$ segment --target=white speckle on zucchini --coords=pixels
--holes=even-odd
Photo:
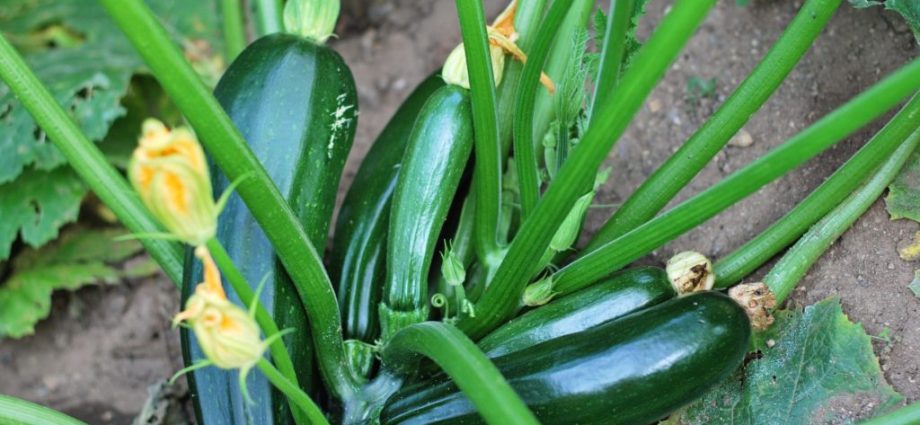
[[[327,156],[330,160],[333,156],[333,150],[335,146],[335,140],[341,130],[347,127],[351,124],[353,117],[346,117],[346,115],[350,110],[354,109],[355,105],[348,105],[344,104],[347,94],[343,93],[337,96],[337,108],[331,115],[333,116],[334,120],[330,128],[330,135],[327,147]]]

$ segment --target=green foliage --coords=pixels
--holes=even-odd
[[[136,241],[114,242],[114,238],[125,234],[125,229],[92,230],[77,228],[63,235],[59,240],[40,249],[28,249],[16,257],[12,262],[11,276],[0,290],[0,339],[7,337],[17,338],[34,333],[34,325],[49,314],[52,292],[59,289],[76,290],[85,285],[97,283],[116,283],[121,277],[137,277],[149,275],[155,272],[156,266],[149,260],[124,268],[119,268],[112,265],[139,253],[143,247]]]
[[[57,237],[59,227],[76,219],[78,214],[80,201],[87,191],[70,167],[61,167],[50,171],[27,170],[14,181],[0,185],[0,203],[3,213],[0,222],[0,259],[8,258],[12,244],[16,239],[20,234],[23,241],[36,248]]]
[[[803,311],[779,311],[776,316],[777,321],[770,330],[756,338],[755,344],[760,355],[752,360],[735,376],[688,407],[681,415],[679,422],[685,424],[774,424],[849,423],[855,405],[861,407],[860,415],[871,416],[885,412],[898,405],[903,398],[884,381],[869,338],[860,324],[854,324],[844,315],[837,298],[831,298],[808,307]]]
[[[717,78],[706,79],[696,76],[690,76],[687,81],[687,98],[688,102],[694,105],[698,105],[703,98],[712,98],[716,96]]]
[[[898,175],[889,186],[889,194],[885,199],[887,209],[892,219],[906,218],[920,222],[920,151],[915,151],[905,165]]]
[[[642,18],[646,13],[646,7],[649,0],[635,0],[636,4],[633,15],[630,21],[632,25],[627,29],[626,38],[626,50],[623,59],[624,66],[621,72],[625,72],[625,69],[629,67],[632,58],[642,45],[642,42],[638,39],[637,32],[638,26]]]
[[[913,0],[889,0],[885,1],[873,0],[849,0],[851,5],[858,8],[866,8],[874,6],[883,6],[885,9],[894,11],[900,14],[906,21],[920,42],[920,2]]]
[[[920,298],[920,270],[916,270],[918,271],[915,271],[915,275],[913,280],[908,286],[908,287],[912,292],[915,295],[919,298]]]
[[[105,137],[113,123],[128,112],[120,102],[128,90],[132,76],[144,69],[143,62],[95,0],[5,0],[0,3],[0,30],[24,56],[30,66],[91,140],[100,141]],[[0,84],[0,122],[4,129],[0,134],[0,192],[29,184],[44,175],[52,175],[58,186],[70,187],[69,194],[86,191],[74,187],[82,184],[73,173],[57,169],[65,165],[65,160],[5,85]],[[216,7],[213,1],[150,0],[150,5],[184,47],[187,55],[204,72],[216,74],[222,66],[220,58],[209,52],[220,50],[214,44],[219,42]],[[54,237],[59,227],[74,219],[81,197],[68,196],[53,203],[46,203],[40,214],[43,227],[38,235],[28,228],[22,228],[23,239],[32,246],[38,246]],[[7,258],[12,240],[8,223],[0,224],[0,260]],[[52,192],[53,188],[39,188],[38,199]],[[1,199],[0,205],[8,207]]]

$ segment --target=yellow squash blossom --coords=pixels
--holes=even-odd
[[[184,321],[190,326],[207,358],[216,366],[225,369],[239,369],[244,372],[252,368],[262,356],[267,347],[261,338],[259,327],[250,313],[229,301],[221,285],[219,273],[216,266],[205,248],[198,247],[195,254],[204,262],[204,281],[197,286],[193,295],[187,300],[185,310],[174,317],[174,325]]]
[[[129,177],[132,184],[151,213],[177,238],[194,246],[202,245],[215,235],[218,210],[213,199],[211,184],[204,153],[195,136],[188,129],[180,128],[171,131],[159,120],[149,119],[143,123],[142,134],[129,166]]]
[[[527,55],[515,44],[519,36],[514,26],[514,21],[517,5],[517,0],[513,0],[509,5],[496,19],[493,25],[487,27],[487,32],[494,78],[496,86],[500,83],[504,72],[506,53],[510,54],[516,59],[523,63],[527,62]],[[469,89],[470,86],[464,46],[461,42],[450,54],[445,62],[442,74],[447,83],[457,85]],[[541,73],[541,83],[546,87],[550,94],[554,93],[556,88],[554,83],[545,73]]]

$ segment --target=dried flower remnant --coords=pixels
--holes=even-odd
[[[771,313],[776,305],[776,297],[766,284],[758,282],[752,283],[740,284],[730,288],[728,292],[729,296],[741,305],[745,310],[751,320],[752,328],[759,330],[764,330],[774,323],[774,318]]]
[[[677,254],[670,259],[666,265],[666,270],[673,287],[678,294],[685,294],[700,291],[711,290],[715,282],[715,277],[711,261],[706,257],[698,252],[690,251],[686,251]]]

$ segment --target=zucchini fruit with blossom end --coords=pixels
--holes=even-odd
[[[428,274],[440,233],[447,216],[471,153],[473,144],[473,124],[469,90],[453,84],[449,84],[434,92],[424,105],[414,124],[403,159],[391,208],[386,253],[387,275],[382,302],[378,308],[383,341],[387,340],[401,328],[427,319],[429,313],[428,300]]]
[[[728,377],[742,362],[751,340],[751,327],[746,313],[734,300],[718,292],[699,292],[673,299],[584,331],[562,337],[495,359],[495,364],[515,390],[543,424],[645,424],[654,422],[696,398]],[[381,415],[382,424],[474,424],[483,422],[474,407],[451,381],[441,377],[408,385],[389,399]]]
[[[329,264],[330,277],[337,285],[337,295],[342,312],[347,354],[351,363],[365,376],[373,356],[369,346],[379,335],[378,306],[386,276],[386,244],[391,202],[397,182],[399,171],[411,130],[423,106],[435,91],[444,86],[440,75],[432,75],[422,82],[403,103],[377,138],[362,162],[344,200],[337,218]]]
[[[289,34],[273,34],[260,39],[245,49],[224,74],[215,90],[215,95],[242,134],[302,223],[314,246],[324,248],[340,176],[352,144],[356,121],[357,96],[353,78],[343,59],[335,51],[298,36]],[[238,195],[232,195],[219,221],[217,237],[252,286],[268,279],[260,299],[281,329],[294,328],[284,339],[302,386],[308,388],[313,380],[313,355],[305,311],[299,295],[260,227]],[[249,388],[256,404],[246,407],[232,374],[206,367],[190,374],[190,384],[201,424],[242,424],[250,414],[254,424],[290,423],[287,402],[258,372],[250,377]],[[202,356],[192,338],[188,338],[184,348],[187,363],[191,364]],[[213,166],[214,188],[218,194],[229,186],[227,179]],[[197,264],[187,275],[186,288],[201,274]]]
[[[515,318],[494,331],[478,342],[479,346],[487,356],[494,358],[517,352],[546,341],[581,332],[619,318],[631,313],[663,302],[676,296],[665,270],[653,267],[636,267],[615,274],[606,280],[580,291],[558,299]]]

